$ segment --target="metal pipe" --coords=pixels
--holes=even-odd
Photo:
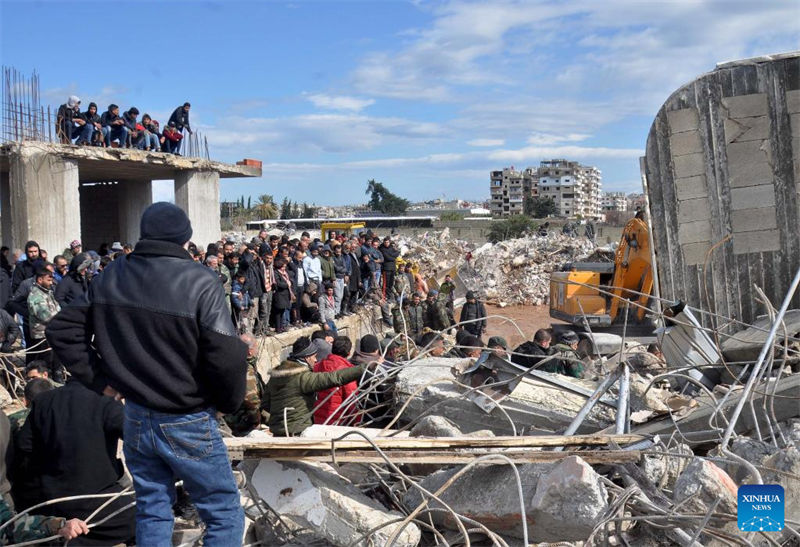
[[[575,433],[591,410],[603,395],[617,380],[621,374],[622,370],[618,367],[605,378],[595,391],[584,404],[576,416],[563,434],[566,435],[571,435]],[[557,447],[554,451],[562,451],[564,447]]]
[[[767,354],[771,349],[775,336],[789,306],[800,281],[800,268],[798,268],[791,285],[784,299],[775,321],[774,321],[756,362],[740,397],[739,402],[734,410],[727,428],[723,436],[721,447],[722,450],[726,451],[731,437],[734,431],[738,419],[758,376]]]
[[[619,387],[619,393],[618,406],[616,416],[616,434],[622,434],[629,430],[628,414],[630,386],[630,370],[626,361],[619,364],[621,371],[621,375]]]

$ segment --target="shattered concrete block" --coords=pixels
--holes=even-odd
[[[441,416],[433,415],[423,417],[411,430],[410,437],[458,437],[463,434],[458,427],[451,421]]]
[[[736,514],[738,487],[728,474],[715,464],[702,458],[697,457],[692,460],[676,482],[673,491],[673,500],[678,503],[692,497],[687,503],[698,510],[705,511],[719,498],[720,502],[716,510]]]
[[[729,446],[729,451],[756,466],[761,465],[764,460],[775,452],[774,448],[766,443],[747,437],[736,437],[731,442]],[[737,484],[752,483],[753,479],[745,466],[734,462],[721,462],[716,464],[725,471]],[[720,453],[718,446],[709,453],[710,456],[714,456],[725,457]]]
[[[793,521],[800,521],[800,479],[795,478],[800,475],[800,450],[793,446],[777,452],[763,461],[763,466],[776,470],[761,472],[765,484],[779,484],[784,488],[785,498],[785,519]],[[784,537],[788,539],[790,532],[784,531]]]
[[[691,460],[688,458],[666,454],[659,455],[651,454],[644,455],[640,465],[650,481],[661,489],[665,489],[672,490],[678,478],[688,465]],[[693,452],[689,446],[684,444],[680,444],[670,448],[669,452],[676,452],[688,456],[694,456]]]
[[[473,519],[483,524],[496,533],[522,539],[523,533],[520,511],[520,503],[515,476],[510,466],[498,464],[479,464],[469,469],[440,495],[440,499],[460,515]],[[521,479],[523,497],[526,507],[529,536],[536,523],[532,513],[528,509],[536,491],[536,486],[541,475],[552,469],[553,464],[527,464],[516,466]],[[433,494],[455,475],[463,466],[442,470],[425,477],[419,485]],[[448,512],[437,511],[430,513],[435,525],[453,530],[457,530],[457,523]],[[410,487],[402,502],[409,511],[413,510],[425,499],[417,489]],[[427,507],[444,507],[437,502],[431,501]]]
[[[451,369],[464,360],[444,358],[427,358],[405,365],[397,375],[394,402],[398,410],[410,398],[412,399],[401,417],[401,422],[406,423],[429,413],[447,418],[466,434],[481,430],[490,430],[497,435],[509,435],[523,431],[551,432],[565,429],[586,401],[586,397],[539,381],[524,379],[501,403],[505,413],[496,407],[487,413],[471,400],[464,396],[465,390],[447,379],[454,378]],[[577,432],[586,433],[597,431],[613,423],[613,414],[610,408],[602,404],[595,406]],[[598,383],[588,380],[579,380],[556,374],[559,380],[578,385],[592,393]],[[514,425],[515,430],[509,422],[509,416]]]
[[[577,456],[570,456],[560,461],[546,474],[539,479],[531,505],[531,509],[536,526],[533,531],[533,540],[538,541],[575,541],[587,539],[608,506],[606,487],[600,482],[600,477],[589,464]]]
[[[333,544],[342,547],[354,544],[362,535],[379,526],[402,516],[399,512],[391,512],[363,494],[327,465],[302,462],[277,462],[269,460],[259,460],[253,469],[254,462],[246,462],[245,469],[252,469],[250,482],[260,498],[280,514],[289,516]],[[410,524],[399,534],[395,545],[413,547],[419,543],[421,535],[418,526]],[[367,541],[359,541],[356,546],[383,545],[399,524],[392,524],[380,529]]]

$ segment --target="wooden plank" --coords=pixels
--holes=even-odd
[[[538,448],[545,447],[606,445],[611,442],[621,445],[629,444],[645,440],[641,435],[575,435],[567,436],[557,435],[523,436],[435,438],[409,438],[379,437],[371,440],[382,450],[390,449],[423,450],[429,449],[484,448],[498,449],[503,448]],[[337,450],[344,449],[362,449],[371,448],[370,443],[359,437],[352,437],[334,443],[329,439],[318,439],[295,437],[247,438],[241,437],[225,438],[224,442],[229,449],[245,450],[250,449],[271,449],[305,451],[329,451],[334,444]]]
[[[622,450],[614,450],[564,451],[560,452],[546,451],[502,452],[474,452],[464,453],[440,452],[424,453],[388,450],[386,454],[394,464],[408,464],[412,463],[425,464],[453,465],[470,463],[478,457],[494,454],[500,454],[507,457],[516,463],[545,463],[558,461],[572,455],[578,456],[590,464],[604,464],[638,462],[641,457],[641,452],[637,450],[626,451]],[[312,461],[333,463],[332,454],[296,455],[273,454],[270,450],[248,449],[237,455],[237,459],[271,459],[277,461]],[[362,451],[336,451],[336,463],[385,463],[384,459],[374,452]],[[503,463],[498,457],[497,463]]]

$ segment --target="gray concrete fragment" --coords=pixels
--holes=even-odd
[[[644,456],[640,464],[647,476],[655,485],[661,489],[665,489],[672,490],[679,476],[686,468],[691,460],[688,458],[671,456],[670,454],[656,455],[649,454]],[[693,452],[689,446],[684,444],[680,444],[675,447],[670,449],[669,452],[676,452],[688,456],[694,456]]]
[[[763,116],[767,114],[767,95],[763,93],[759,94],[752,94],[722,98],[722,104],[727,110],[730,118],[745,118],[757,116]]]
[[[765,459],[775,452],[774,448],[766,443],[747,437],[736,437],[730,442],[729,451],[734,454],[741,457],[752,464],[757,466],[762,464]],[[738,484],[749,483],[753,483],[753,479],[745,466],[734,462],[720,462],[716,464],[721,468]],[[717,447],[712,450],[708,455],[713,456],[724,457]]]
[[[398,513],[389,511],[377,502],[367,497],[326,465],[301,462],[277,462],[269,460],[261,460],[253,467],[253,462],[248,462],[247,468],[252,470],[250,482],[259,497],[280,514],[290,516],[331,543],[342,547],[351,545],[363,534],[380,525],[402,516]],[[420,531],[416,525],[411,524],[401,532],[395,545],[415,547],[420,541]],[[399,524],[385,526],[371,537],[371,542],[361,540],[356,545],[362,546],[387,543],[388,538]]]
[[[439,416],[433,415],[422,418],[411,430],[410,437],[458,437],[463,434],[454,423],[446,418]]]
[[[586,540],[607,508],[607,492],[598,475],[587,463],[577,456],[570,456],[557,463],[550,471],[539,479],[534,497],[531,503],[531,508],[536,525],[533,532],[533,541],[569,541]]]
[[[700,511],[706,511],[718,500],[717,510],[735,514],[737,505],[737,486],[728,474],[715,464],[705,459],[697,457],[693,459],[675,483],[673,494],[673,500],[677,503],[692,498],[686,502],[688,506]]]

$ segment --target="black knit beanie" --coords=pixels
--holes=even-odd
[[[140,239],[145,239],[167,241],[182,245],[190,240],[193,232],[189,218],[183,210],[175,205],[167,202],[158,202],[149,206],[143,213],[140,224]]]
[[[360,343],[360,351],[363,353],[374,353],[380,350],[380,346],[379,341],[376,336],[371,334],[367,334],[361,338]]]

